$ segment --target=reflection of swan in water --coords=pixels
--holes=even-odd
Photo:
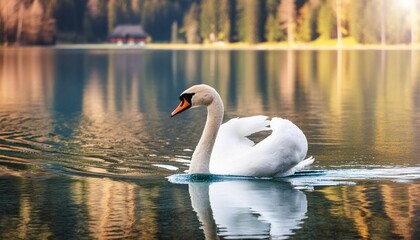
[[[293,188],[289,183],[276,181],[250,181],[238,180],[234,181],[189,183],[189,191],[193,208],[196,212],[201,223],[202,223],[204,232],[207,239],[215,239],[218,235],[232,238],[269,237],[279,239],[291,235],[294,229],[298,229],[304,218],[307,210],[307,202],[306,195],[302,192]]]

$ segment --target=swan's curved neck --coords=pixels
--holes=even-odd
[[[207,118],[205,126],[202,135],[196,148],[192,156],[191,164],[189,170],[189,174],[204,173],[209,173],[209,164],[211,155],[218,131],[222,122],[224,110],[223,103],[217,92],[211,104],[207,106]]]

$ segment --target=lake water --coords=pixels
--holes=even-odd
[[[277,239],[420,239],[420,52],[397,50],[386,51],[370,50],[348,51],[230,51],[220,50],[190,51],[134,49],[87,49],[81,50],[38,48],[0,49],[0,239],[236,239],[240,238]],[[205,109],[193,109],[171,119],[170,112],[177,106],[179,94],[188,87],[199,83],[208,83],[218,90],[225,104],[225,120],[239,116],[262,114],[290,119],[303,130],[309,141],[308,155],[316,157],[316,161],[310,168],[291,177],[273,180],[251,179],[222,179],[212,176],[190,179],[184,173],[204,125]]]

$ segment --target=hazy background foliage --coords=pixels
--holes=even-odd
[[[204,43],[221,41],[226,42],[246,42],[250,43],[286,41],[290,44],[301,42],[321,41],[346,38],[358,43],[372,43],[395,44],[415,42],[419,42],[420,2],[413,0],[0,0],[0,42],[11,44],[52,44],[57,42],[78,43],[101,43],[117,24],[141,24],[155,42],[171,42]]]

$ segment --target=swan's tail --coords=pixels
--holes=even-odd
[[[274,177],[284,177],[292,175],[296,172],[300,171],[304,168],[312,164],[315,160],[316,159],[312,156],[298,163],[297,165],[290,169],[286,172],[279,174],[278,174]]]
[[[300,162],[293,168],[296,171],[294,172],[299,171],[300,171],[306,167],[312,164],[315,160],[316,159],[312,156]]]

